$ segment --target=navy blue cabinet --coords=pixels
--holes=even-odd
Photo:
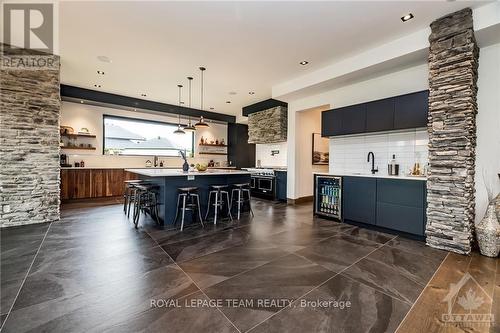
[[[287,171],[279,170],[275,170],[276,182],[276,199],[280,201],[286,201],[287,199]]]
[[[362,133],[401,129],[427,127],[428,103],[428,91],[423,91],[404,95],[335,109],[322,112],[322,136],[326,137],[351,134]]]
[[[395,98],[389,98],[382,100],[366,103],[366,132],[375,132],[379,131],[392,130],[394,127],[394,118]]]
[[[366,104],[360,104],[352,106],[342,108],[342,123],[341,134],[351,134],[364,133],[366,129]]]
[[[239,168],[250,167],[255,167],[255,152],[256,148],[255,144],[248,144],[248,126],[243,124],[229,123],[228,126],[228,161],[231,161],[233,165]]]
[[[343,177],[343,219],[368,224],[376,224],[376,178],[358,177]]]
[[[425,235],[426,213],[426,182],[418,180],[406,180],[364,177],[343,177],[342,194],[343,192],[343,221],[350,222],[362,223],[388,229],[390,229],[422,237]]]
[[[322,112],[322,123],[321,121],[322,131],[321,129],[322,136],[332,136],[341,135],[342,125],[342,109],[338,109],[336,110],[331,110],[327,112]]]
[[[419,92],[400,96],[395,99],[394,124],[394,129],[402,129],[423,127],[427,127],[428,105],[428,91]]]
[[[426,205],[425,192],[425,188],[426,182],[422,181],[408,180],[377,179],[377,226],[388,228],[416,235],[423,236],[425,228],[425,209]]]

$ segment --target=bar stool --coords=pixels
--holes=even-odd
[[[132,200],[133,202],[134,189],[135,185],[140,183],[143,181],[141,180],[128,180],[124,181],[124,196],[123,194],[124,200],[124,208],[123,206],[124,213],[127,212],[127,216],[131,215],[130,214],[130,207]]]
[[[160,224],[159,217],[158,208],[159,204],[157,198],[157,193],[159,189],[159,186],[151,184],[136,184],[134,188],[135,189],[134,200],[134,208],[133,221],[136,229],[138,228],[138,224],[141,212],[146,214],[148,210],[150,215],[158,225]]]
[[[211,185],[210,188],[208,200],[207,210],[205,220],[208,218],[210,210],[210,205],[214,206],[214,226],[217,222],[218,212],[221,211],[224,206],[227,206],[227,212],[228,216],[231,221],[233,220],[230,209],[230,205],[229,194],[227,190],[229,185]],[[212,205],[211,202],[212,196],[215,196],[215,200]],[[224,202],[223,196],[226,195],[226,202]]]
[[[178,197],[176,210],[176,214],[173,225],[176,225],[178,218],[180,209],[181,213],[181,225],[180,230],[182,231],[184,226],[185,214],[186,210],[190,210],[192,213],[192,219],[195,219],[195,213],[198,217],[202,226],[204,226],[201,214],[200,199],[198,193],[197,194],[198,188],[196,187],[184,187],[182,188],[178,188]],[[179,204],[182,198],[182,206]]]
[[[252,216],[253,218],[254,214],[251,205],[251,199],[250,184],[248,183],[240,183],[236,184],[233,184],[233,187],[231,191],[231,197],[230,204],[231,202],[230,211],[232,208],[235,201],[237,204],[237,218],[239,221],[240,217],[241,211],[242,206],[246,203],[248,203],[249,209]],[[236,192],[237,198],[236,196],[236,201],[233,200],[235,192]],[[244,194],[247,194],[246,199]]]

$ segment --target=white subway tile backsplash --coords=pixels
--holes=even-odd
[[[367,162],[367,155],[371,150],[375,155],[375,166],[379,168],[379,174],[383,175],[387,175],[387,165],[392,158],[393,154],[396,155],[396,160],[400,167],[400,174],[407,174],[417,161],[422,166],[426,166],[428,162],[428,134],[426,129],[418,129],[412,130],[392,132],[385,132],[370,134],[339,137],[330,139],[330,163],[329,168],[331,173],[340,172],[369,172],[372,164]]]

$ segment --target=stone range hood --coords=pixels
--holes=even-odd
[[[255,144],[267,144],[287,141],[287,104],[278,100],[270,99],[243,108],[243,115],[248,117],[248,133],[249,137],[248,142]]]

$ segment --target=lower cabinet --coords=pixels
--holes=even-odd
[[[81,199],[118,196],[122,196],[124,192],[124,180],[137,179],[135,174],[126,172],[122,169],[61,169],[61,200]]]
[[[426,220],[425,212],[426,206],[426,182],[417,180],[406,180],[360,177],[343,177],[343,220],[350,221],[373,225],[420,236],[424,236]]]
[[[376,178],[358,177],[343,177],[343,219],[368,224],[375,224],[376,220]]]
[[[426,181],[408,180],[377,179],[377,225],[383,227],[392,229],[412,234],[423,236],[425,229],[425,221]]]
[[[287,171],[281,171],[277,170],[275,171],[276,179],[276,199],[280,201],[286,201],[287,199]]]

